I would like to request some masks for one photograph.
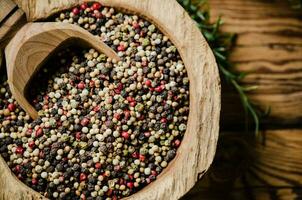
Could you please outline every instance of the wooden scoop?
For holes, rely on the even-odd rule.
[[[82,28],[72,24],[56,22],[49,22],[45,23],[29,23],[22,27],[8,45],[5,50],[7,65],[8,83],[13,96],[22,108],[34,119],[38,118],[38,113],[25,97],[25,90],[30,80],[35,73],[43,64],[54,50],[66,43],[75,43],[86,47],[88,46],[94,48],[98,51],[113,59],[120,60],[120,59],[116,53],[98,38]]]

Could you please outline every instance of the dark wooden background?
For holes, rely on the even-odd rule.
[[[238,37],[234,50],[231,55],[231,59],[234,64],[236,70],[249,73],[243,81],[243,85],[256,85],[259,89],[249,93],[249,97],[263,110],[270,108],[271,112],[270,116],[262,120],[261,132],[262,138],[255,139],[252,132],[246,132],[244,127],[245,115],[238,96],[226,83],[222,83],[222,100],[221,129],[216,158],[208,173],[183,199],[200,200],[198,199],[214,200],[302,200],[302,194],[302,57],[302,10],[294,10],[290,8],[288,1],[284,0],[210,0],[211,12],[214,21],[220,14],[224,22],[223,31],[237,33]]]

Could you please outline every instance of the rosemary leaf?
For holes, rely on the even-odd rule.
[[[223,77],[229,84],[233,86],[238,93],[242,104],[245,111],[251,115],[255,125],[254,129],[256,135],[258,135],[260,120],[260,115],[256,108],[252,103],[248,97],[246,93],[247,92],[257,89],[257,86],[253,86],[245,87],[240,85],[240,80],[247,74],[243,73],[239,73],[232,70],[232,64],[228,60],[228,56],[232,46],[235,39],[235,34],[224,33],[220,31],[220,27],[223,22],[220,16],[215,23],[210,23],[210,16],[209,9],[203,9],[208,8],[207,4],[207,0],[197,0],[193,1],[189,0],[178,0],[179,3],[184,7],[191,17],[196,22],[197,26],[203,34],[212,49],[216,59],[220,73]]]

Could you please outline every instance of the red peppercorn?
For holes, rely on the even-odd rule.
[[[122,137],[126,139],[126,140],[130,138],[128,137],[130,137],[128,132],[124,131],[122,133]]]
[[[150,178],[146,178],[146,182],[147,184],[151,183],[151,182]]]
[[[100,107],[98,106],[94,107],[93,110],[94,112],[98,112],[100,109]]]
[[[117,166],[114,166],[114,171],[118,172],[119,170],[120,172],[121,168],[119,165],[115,165]]]
[[[44,151],[40,151],[39,154],[39,158],[41,158],[41,159],[45,158],[45,155]]]
[[[174,145],[177,147],[179,147],[181,143],[181,141],[177,139],[177,140],[174,141]]]
[[[121,116],[119,113],[115,113],[114,115],[114,119],[115,118],[118,120],[120,120]]]
[[[108,102],[110,105],[113,101],[113,98],[111,97],[109,97]]]
[[[139,160],[143,162],[145,161],[145,156],[140,154],[139,155]]]
[[[81,194],[80,198],[82,199],[80,200],[86,200],[86,198],[85,194]]]
[[[75,15],[78,15],[80,12],[78,8],[76,7],[72,9],[72,13]]]
[[[95,86],[95,83],[92,79],[89,83],[89,87],[92,88]]]
[[[28,143],[28,145],[31,149],[32,148],[35,146],[35,143],[36,142],[32,141]]]
[[[131,111],[127,110],[125,112],[124,110],[125,119],[128,119],[130,116],[130,112]]]
[[[17,147],[15,152],[18,154],[23,154],[24,152],[24,148],[21,146],[19,146]]]
[[[92,8],[91,6],[92,10],[99,10],[101,8],[101,4],[96,2],[97,3],[93,3]]]
[[[118,51],[125,51],[125,46],[123,45],[119,45],[117,48]]]
[[[14,112],[16,108],[16,105],[12,103],[11,102],[8,106],[8,110],[11,112]]]
[[[128,188],[132,189],[134,186],[133,182],[128,182],[127,185]]]
[[[38,184],[38,180],[34,178],[32,178],[32,181],[31,181],[33,185],[34,185]]]
[[[146,80],[145,83],[146,86],[151,87],[152,83],[151,80]]]
[[[90,120],[89,119],[85,117],[85,118],[82,119],[80,123],[82,126],[87,126],[89,124]]]
[[[21,169],[21,166],[20,165],[16,165],[15,168],[15,172],[19,173]]]
[[[114,89],[114,91],[116,94],[120,94],[123,88],[123,84],[121,83],[118,84],[116,89]]]
[[[75,136],[77,140],[80,140],[81,138],[81,132],[77,132]]]
[[[32,132],[32,129],[28,129],[25,134],[27,135],[25,136],[31,136]]]
[[[143,115],[142,115],[138,118],[138,120],[142,120],[146,117]]]
[[[95,167],[96,169],[100,169],[101,167],[101,163],[97,162],[99,163],[95,163]]]
[[[146,132],[144,133],[145,137],[150,137],[151,133],[150,132]]]
[[[157,172],[154,170],[152,170],[151,173],[153,176],[157,176]]]
[[[167,119],[165,118],[163,118],[159,121],[162,123],[167,123]]]
[[[133,180],[134,177],[132,176],[134,175],[128,174],[129,179],[132,180]]]
[[[135,101],[133,97],[129,96],[128,95],[127,100],[129,102],[131,102]]]
[[[140,31],[140,36],[143,37],[145,36],[146,32],[142,31]]]
[[[99,11],[95,10],[94,12],[94,16],[98,19],[102,18],[103,16]]]
[[[35,133],[35,137],[41,137],[43,134],[43,130],[40,126],[36,131]]]
[[[124,84],[120,83],[117,85],[117,89],[121,91],[123,89],[123,85]]]
[[[132,155],[133,158],[139,158],[139,154],[137,152],[133,152]]]
[[[143,67],[147,67],[148,63],[148,61],[142,61],[142,65]]]
[[[130,106],[133,107],[137,104],[136,103],[134,100],[134,102],[130,102]]]
[[[87,177],[85,173],[81,173],[80,176],[80,181],[84,181],[88,178]]]
[[[81,82],[77,85],[78,89],[84,89],[85,87],[85,83],[83,82]]]
[[[87,3],[84,3],[80,5],[80,7],[83,11],[84,10],[87,8],[88,8],[88,7]]]
[[[157,92],[162,92],[164,88],[164,86],[162,85],[155,88],[156,93]]]
[[[117,196],[113,196],[112,199],[113,200],[117,200],[118,199]]]
[[[140,27],[139,23],[135,22],[132,23],[134,24],[132,24],[134,29],[139,29]]]

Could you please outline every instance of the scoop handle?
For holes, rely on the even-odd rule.
[[[120,60],[119,56],[109,47],[98,38],[82,28],[73,24],[57,22],[47,22],[45,23],[29,23],[22,27],[10,42],[5,49],[5,53],[7,64],[8,83],[13,96],[22,108],[34,119],[38,118],[38,113],[28,101],[25,97],[25,89],[31,78],[51,53],[63,44],[63,42],[75,42],[78,44],[92,47],[98,51],[103,53],[110,58]]]

